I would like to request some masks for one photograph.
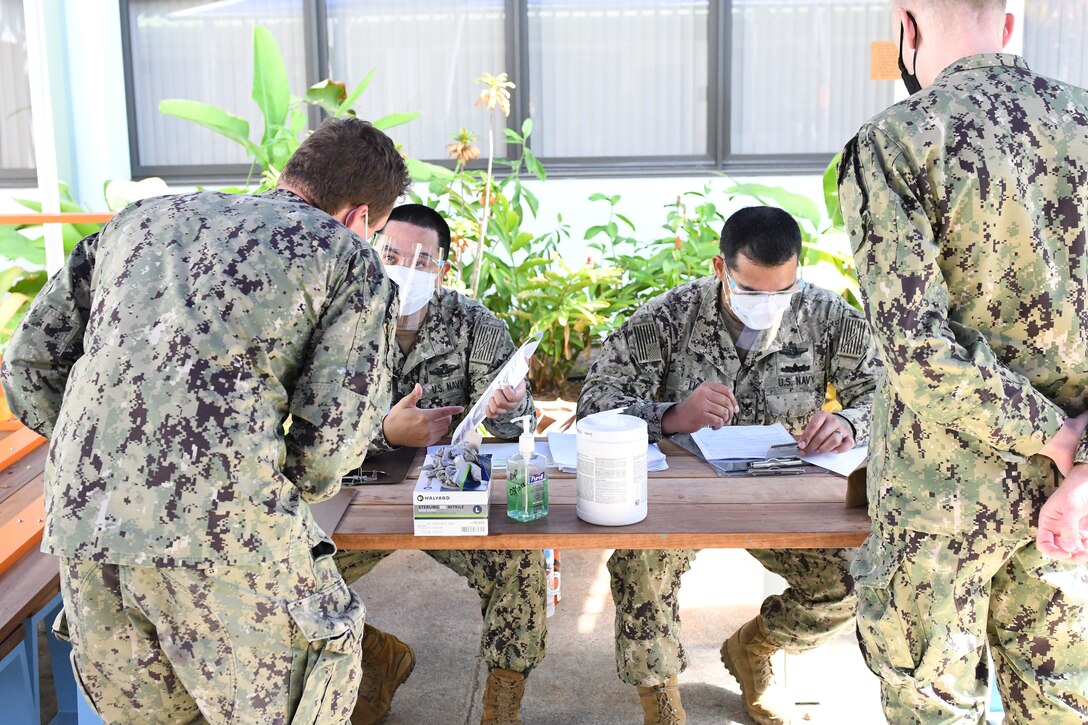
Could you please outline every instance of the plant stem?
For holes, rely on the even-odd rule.
[[[484,246],[485,236],[488,226],[490,202],[490,193],[493,165],[493,128],[494,112],[489,114],[488,131],[488,163],[485,184],[485,192],[483,212],[481,220],[475,257],[475,267],[473,273],[473,280],[472,289],[474,298],[478,298],[478,291],[482,265],[482,254]]]

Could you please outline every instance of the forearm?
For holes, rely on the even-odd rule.
[[[75,363],[83,354],[83,339],[88,322],[91,302],[91,283],[99,235],[95,234],[80,241],[65,261],[65,267],[53,276],[38,294],[11,339],[5,352],[2,374],[3,386],[9,406],[16,417],[33,430],[49,438],[59,415],[70,371]]]

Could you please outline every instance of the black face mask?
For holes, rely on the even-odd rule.
[[[901,30],[899,44],[899,49],[898,66],[901,73],[901,77],[909,94],[913,95],[922,90],[922,86],[915,73],[908,72],[903,59],[903,43],[905,31],[905,26],[901,24]],[[917,43],[917,24],[912,14],[908,12],[907,16],[915,27],[916,37],[916,45]],[[914,51],[914,59],[912,64],[916,72],[917,52],[917,45]]]

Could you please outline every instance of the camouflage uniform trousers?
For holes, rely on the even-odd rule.
[[[61,559],[61,588],[65,607],[53,628],[59,638],[71,641],[73,671],[90,704],[105,722],[178,723],[182,722],[322,724],[347,721],[354,705],[361,676],[361,639],[365,609],[357,595],[348,589],[332,562],[332,542],[322,542],[312,552],[302,543],[283,560],[255,566],[217,566],[203,569],[123,566],[69,559]]]
[[[608,562],[613,597],[616,608],[616,661],[620,679],[630,685],[653,686],[685,670],[688,662],[681,640],[678,593],[681,575],[687,571],[698,551],[690,549],[669,550],[616,550]],[[853,580],[849,572],[853,549],[754,549],[748,550],[764,567],[784,578],[790,586],[784,593],[766,598],[760,611],[769,635],[787,652],[801,652],[818,646],[853,621],[856,603]]]
[[[511,551],[487,550],[435,550],[425,552],[428,556],[466,579],[468,584],[480,595],[483,626],[481,650],[489,669],[497,668],[527,674],[544,659],[546,640],[546,579],[543,552],[539,550]],[[360,579],[393,551],[343,551],[336,554],[336,564],[349,585]]]
[[[1033,538],[1013,539],[976,535],[957,537],[930,534],[877,524],[857,555],[853,569],[858,588],[858,633],[869,668],[881,678],[883,705],[891,723],[983,723],[988,682],[987,641],[996,667],[997,681],[1008,723],[1044,723],[1058,725],[1088,722],[1088,567],[1047,560],[1038,552]]]

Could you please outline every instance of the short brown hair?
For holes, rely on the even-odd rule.
[[[346,208],[365,204],[369,206],[371,217],[381,217],[389,212],[408,187],[410,179],[406,164],[390,138],[366,120],[350,117],[328,119],[303,142],[285,166],[280,177],[280,184],[292,186],[305,195],[314,206],[330,214],[335,214]]]

